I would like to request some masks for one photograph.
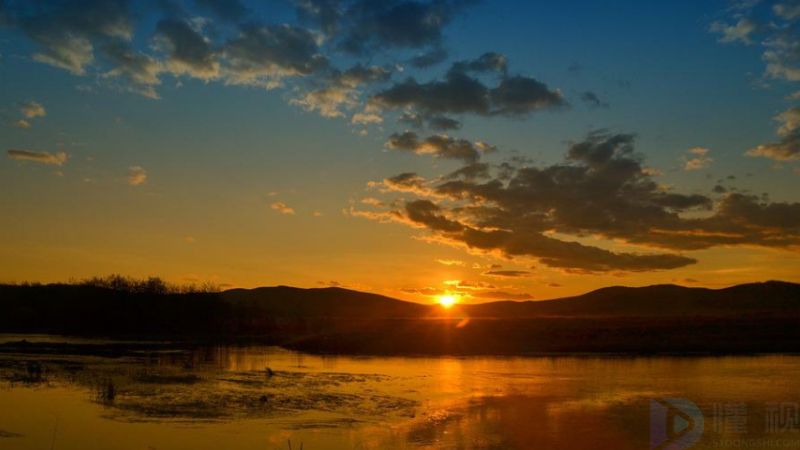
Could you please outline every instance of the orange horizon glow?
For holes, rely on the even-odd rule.
[[[452,294],[447,294],[443,295],[437,296],[437,300],[440,305],[446,309],[448,309],[455,305],[459,300],[459,296]]]

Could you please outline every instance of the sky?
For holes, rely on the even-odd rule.
[[[177,284],[212,283],[224,288],[283,284],[305,287],[343,286],[426,303],[445,293],[460,294],[462,302],[543,299],[574,295],[605,286],[671,283],[714,288],[769,279],[800,280],[800,1],[545,2],[448,0],[151,0],[0,1],[0,194],[0,282],[58,282],[114,273],[138,277],[158,276]]]

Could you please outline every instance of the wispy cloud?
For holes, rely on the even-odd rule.
[[[19,161],[29,161],[44,164],[60,166],[66,163],[68,159],[68,155],[62,151],[54,153],[24,150],[9,149],[11,150],[7,150],[7,156],[11,159]]]
[[[464,266],[465,264],[464,262],[460,260],[448,259],[438,259],[437,262],[443,265],[448,266]]]
[[[787,161],[800,160],[800,107],[792,107],[776,116],[775,119],[780,124],[776,132],[781,140],[760,145],[751,149],[746,152],[748,156],[768,158],[777,161]]]
[[[20,108],[20,112],[25,118],[30,119],[38,117],[44,117],[47,113],[45,107],[39,103],[34,101],[30,101],[22,104]]]
[[[513,278],[518,277],[526,277],[531,275],[531,272],[527,271],[515,270],[491,270],[493,271],[488,271],[483,274],[487,276],[500,277],[509,277]]]
[[[709,156],[710,150],[703,147],[695,147],[688,150],[687,155],[684,159],[685,161],[684,166],[684,170],[689,171],[697,171],[708,167],[714,160]]]
[[[127,183],[132,186],[139,186],[144,184],[148,181],[148,176],[146,171],[143,167],[139,166],[131,166],[128,171],[127,179]]]
[[[294,209],[283,202],[275,202],[270,205],[270,208],[279,212],[282,214],[290,215],[294,215],[295,214],[295,210]]]

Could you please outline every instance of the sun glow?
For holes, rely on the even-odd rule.
[[[442,295],[438,296],[438,302],[441,306],[445,308],[449,308],[458,302],[458,295],[446,294],[448,295]]]

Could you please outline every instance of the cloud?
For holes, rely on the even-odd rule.
[[[391,74],[387,69],[379,66],[366,67],[360,64],[356,65],[343,72],[333,69],[331,74],[324,79],[320,88],[306,92],[302,96],[292,99],[291,103],[298,105],[308,111],[316,111],[325,117],[344,117],[344,109],[352,109],[359,104],[360,94],[359,87],[365,84],[382,82],[388,80]],[[381,117],[367,110],[353,115],[352,122],[358,124],[378,123],[382,121]]]
[[[417,193],[423,195],[431,195],[432,191],[427,187],[427,183],[425,179],[417,174],[412,172],[406,172],[387,178],[380,182],[373,182],[368,184],[369,187],[376,187],[385,192],[400,192]]]
[[[493,271],[488,271],[483,274],[487,276],[500,277],[508,277],[512,278],[521,277],[527,277],[532,273],[527,271],[511,270],[491,270]]]
[[[450,72],[455,73],[489,73],[493,72],[506,75],[508,71],[508,61],[506,56],[502,54],[494,52],[487,52],[473,60],[465,60],[454,63],[450,68]]]
[[[438,259],[437,262],[443,265],[448,266],[464,266],[464,262],[460,260],[444,259]]]
[[[20,112],[26,119],[30,119],[47,116],[46,109],[40,103],[33,101],[28,102],[24,103],[20,106]]]
[[[684,170],[689,171],[697,171],[708,167],[714,160],[707,155],[710,151],[709,149],[701,147],[695,147],[688,150],[688,156],[685,157]]]
[[[318,26],[335,42],[337,47],[351,54],[362,54],[383,49],[441,47],[442,31],[452,20],[472,2],[464,0],[386,0],[382,1],[366,0],[345,1],[327,0],[300,0],[296,2],[301,18]]]
[[[758,1],[736,8],[730,9],[731,19],[724,21],[717,21],[711,24],[710,31],[720,35],[720,42],[729,43],[741,43],[749,45],[757,42],[762,51],[762,59],[766,64],[764,75],[768,78],[781,79],[792,81],[800,81],[800,57],[798,51],[800,47],[800,34],[798,34],[798,26],[800,15],[795,1],[781,3],[772,1],[772,8],[756,8]]]
[[[320,53],[316,37],[307,29],[286,24],[280,25],[246,24],[240,30],[238,36],[225,44],[223,53],[227,61],[228,82],[235,84],[257,85],[269,88],[278,87],[282,78],[290,76],[306,76],[322,70],[328,67],[328,60]]]
[[[108,59],[113,63],[114,67],[102,75],[107,79],[120,79],[124,82],[123,89],[157,100],[159,96],[154,88],[162,83],[158,76],[162,68],[161,64],[152,57],[134,49],[126,43],[116,41],[105,46],[104,51]]]
[[[451,180],[456,179],[461,179],[472,180],[486,178],[490,178],[490,168],[489,164],[483,163],[472,163],[454,171],[443,178]]]
[[[34,60],[64,69],[76,75],[85,75],[87,66],[95,60],[93,40],[105,42],[112,41],[130,41],[133,31],[129,2],[122,0],[84,0],[80,2],[39,2],[35,8],[22,7],[18,4],[7,6],[6,23],[21,30],[39,45],[39,51],[32,56]]]
[[[28,161],[51,165],[62,166],[67,162],[68,156],[65,152],[61,151],[54,154],[47,152],[43,152],[24,150],[9,149],[7,152],[7,156],[11,159],[19,161]]]
[[[532,167],[523,162],[494,166],[490,177],[428,180],[414,174],[404,174],[395,182],[380,183],[387,191],[414,197],[396,202],[387,202],[389,210],[381,218],[428,230],[431,240],[512,258],[532,258],[547,266],[581,272],[627,271],[636,272],[679,268],[695,263],[695,259],[679,252],[735,245],[760,246],[794,251],[800,247],[800,203],[775,203],[763,198],[730,192],[716,201],[705,195],[674,192],[654,181],[635,151],[633,135],[598,131],[590,134],[583,140],[569,144],[564,162],[544,167]],[[652,250],[645,253],[619,250],[622,243]],[[603,244],[603,239],[616,245]]]
[[[220,64],[217,53],[212,47],[210,42],[194,27],[185,21],[171,18],[167,18],[158,22],[156,29],[158,41],[167,55],[166,65],[173,74],[186,74],[199,79],[208,80],[218,77],[220,72]],[[216,2],[206,2],[216,4]]]
[[[282,214],[289,215],[293,215],[295,214],[295,210],[283,202],[275,202],[270,205],[270,208],[279,212]]]
[[[424,116],[420,114],[409,112],[405,112],[398,118],[398,122],[405,124],[418,129],[427,127],[434,130],[443,131],[460,129],[462,125],[459,121],[443,115],[428,115]]]
[[[155,88],[161,84],[160,74],[184,75],[203,80],[221,79],[230,84],[255,85],[270,88],[278,86],[286,76],[304,77],[328,67],[327,59],[319,53],[320,36],[305,28],[287,24],[269,25],[253,20],[244,20],[249,14],[248,9],[238,0],[194,0],[197,11],[190,10],[191,4],[166,1],[136,3],[136,11],[129,0],[83,0],[74,2],[39,2],[35,8],[16,2],[6,7],[6,25],[25,34],[38,45],[33,59],[68,71],[79,76],[95,74],[123,89],[153,98],[159,98]],[[148,36],[135,36],[137,21],[144,23],[143,17],[154,17],[155,21],[154,35]],[[156,55],[138,49],[139,41],[149,38]],[[215,26],[212,19],[201,16],[206,12],[231,26]],[[138,29],[150,30],[149,24]]]
[[[485,153],[491,152],[497,150],[494,146],[478,141],[474,143],[464,139],[458,139],[450,137],[446,135],[434,135],[421,140],[417,134],[413,132],[408,131],[403,133],[393,133],[385,145],[387,149],[409,151],[421,155],[432,155],[438,158],[453,159],[459,159],[469,163],[475,162]]]
[[[608,103],[600,99],[595,93],[590,91],[586,91],[580,95],[580,99],[587,105],[591,107],[598,108],[605,108],[610,107]]]
[[[144,184],[147,182],[148,176],[144,168],[140,166],[130,166],[128,172],[127,179],[127,183],[132,186],[139,186]]]
[[[370,102],[374,107],[387,110],[398,109],[418,115],[424,119],[451,114],[474,114],[484,116],[524,117],[532,112],[566,106],[566,102],[559,91],[550,89],[547,85],[535,79],[521,75],[505,76],[506,64],[504,57],[497,54],[487,54],[475,60],[455,62],[443,79],[421,83],[412,77],[406,79],[378,92],[371,97]],[[473,72],[483,73],[492,71],[499,72],[500,80],[493,86],[488,86],[481,80],[473,76]]]
[[[777,131],[778,136],[782,138],[779,141],[760,145],[747,151],[748,156],[769,158],[778,161],[787,161],[800,160],[800,107],[792,107],[774,118],[781,124]]]
[[[742,17],[735,23],[730,25],[718,21],[711,24],[710,31],[720,35],[719,41],[725,43],[741,42],[748,45],[753,43],[752,36],[758,29],[757,23],[749,17]]]

